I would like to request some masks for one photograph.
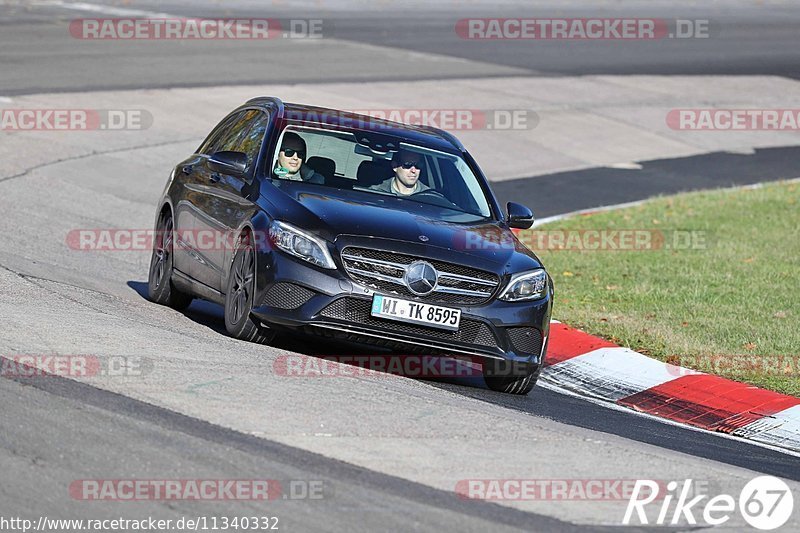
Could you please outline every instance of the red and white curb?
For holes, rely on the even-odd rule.
[[[551,326],[546,362],[540,379],[544,382],[581,396],[596,399],[681,424],[743,438],[765,445],[800,452],[800,398],[758,388],[753,386],[662,362],[554,321]]]

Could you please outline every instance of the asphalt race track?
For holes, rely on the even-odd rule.
[[[80,228],[151,228],[157,200],[172,165],[191,152],[223,115],[249,97],[268,93],[292,101],[352,109],[523,109],[536,112],[537,123],[521,131],[470,130],[457,133],[487,172],[500,199],[526,202],[542,217],[690,190],[800,177],[800,139],[796,132],[688,132],[669,129],[663,119],[669,109],[699,107],[800,108],[800,11],[789,2],[688,3],[676,12],[669,2],[550,2],[443,2],[432,8],[425,2],[308,1],[156,2],[0,1],[0,108],[137,109],[152,117],[152,127],[136,131],[0,132],[0,357],[61,354],[136,361],[138,370],[82,378],[1,376],[0,381],[0,517],[173,519],[221,516],[279,517],[280,530],[373,531],[385,530],[526,531],[620,530],[626,500],[492,501],[461,499],[455,492],[460,481],[478,479],[597,480],[696,480],[712,494],[737,494],[746,482],[762,473],[781,477],[800,496],[800,456],[671,424],[594,403],[539,385],[525,398],[486,391],[482,383],[421,381],[395,377],[313,378],[280,376],[273,365],[280,355],[350,353],[355,349],[286,336],[270,348],[227,338],[219,307],[196,300],[184,314],[152,304],[145,298],[149,254],[142,251],[92,252],[70,249],[65,236]],[[655,17],[711,20],[710,39],[632,43],[464,42],[452,32],[457,19],[472,17]],[[69,22],[80,17],[150,17],[156,16],[320,18],[330,31],[320,40],[275,39],[268,42],[94,42],[70,38]],[[69,492],[72,483],[89,479],[277,479],[286,492],[274,501],[86,501]],[[745,524],[736,516],[722,527],[739,531]],[[797,511],[784,528],[798,530]],[[322,487],[313,498],[302,490]]]
[[[702,2],[684,2],[679,10],[667,2],[630,1],[623,4],[609,0],[548,2],[505,1],[373,2],[357,0],[335,1],[275,1],[264,14],[264,2],[257,0],[221,2],[183,0],[120,2],[105,1],[92,4],[108,4],[119,10],[107,16],[137,16],[124,10],[198,17],[264,16],[278,18],[322,18],[326,37],[336,39],[322,56],[308,56],[302,43],[288,41],[274,45],[275,53],[267,57],[261,44],[252,42],[196,43],[190,47],[176,47],[168,42],[110,43],[101,49],[78,41],[63,49],[64,23],[79,17],[103,16],[97,11],[69,9],[60,1],[14,2],[0,18],[5,74],[0,82],[0,95],[52,91],[221,85],[291,81],[307,83],[360,80],[364,81],[493,77],[511,75],[555,76],[605,74],[668,75],[693,74],[716,75],[772,75],[796,78],[800,40],[796,31],[800,16],[790,2],[733,2],[731,6],[708,7]],[[565,43],[541,41],[535,43],[499,41],[471,42],[458,38],[453,31],[456,20],[471,17],[654,17],[709,20],[709,38],[638,43],[592,42]],[[409,56],[408,51],[452,59],[431,65],[422,55]],[[339,53],[345,53],[350,61],[328,61]],[[480,62],[480,69],[469,66],[468,62]],[[393,52],[382,55],[376,47]]]

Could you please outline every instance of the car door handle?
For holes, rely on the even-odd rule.
[[[193,167],[191,165],[187,165],[187,166],[182,167],[182,173],[186,175],[191,175],[193,171]]]
[[[216,183],[220,181],[222,176],[216,173],[212,173],[210,176],[209,181],[212,183]]]

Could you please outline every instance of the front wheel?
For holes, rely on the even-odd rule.
[[[182,310],[188,307],[192,300],[192,296],[181,292],[175,288],[171,280],[173,268],[174,232],[173,218],[171,212],[166,212],[158,221],[149,271],[148,286],[148,296],[151,301],[171,307],[177,310]]]
[[[483,371],[484,380],[488,388],[495,391],[500,392],[519,395],[527,395],[534,387],[538,379],[541,367],[538,365],[533,365],[504,360],[484,360]]]
[[[224,308],[225,325],[229,334],[238,339],[263,344],[269,344],[275,338],[275,332],[264,327],[254,320],[251,314],[255,289],[255,254],[246,234],[240,241],[233,259],[228,279]]]

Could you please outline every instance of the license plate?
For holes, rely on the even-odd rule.
[[[432,305],[418,302],[414,302],[375,294],[373,300],[371,315],[373,316],[453,331],[457,331],[460,324],[461,310]]]

